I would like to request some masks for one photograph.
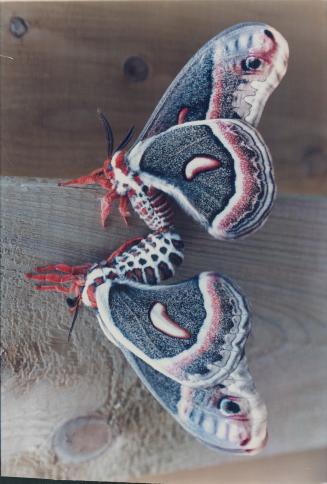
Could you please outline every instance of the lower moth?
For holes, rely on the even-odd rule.
[[[81,302],[95,312],[102,331],[111,342],[119,347],[145,385],[166,410],[191,434],[210,447],[233,452],[254,453],[264,447],[267,436],[267,414],[265,405],[257,392],[244,355],[245,344],[250,330],[249,313],[245,299],[236,286],[224,276],[213,272],[203,272],[186,281],[162,286],[161,281],[174,274],[176,267],[183,261],[183,243],[178,234],[170,231],[152,234],[144,239],[134,239],[126,243],[106,260],[92,265],[71,266],[60,264],[39,268],[35,274],[27,274],[28,278],[41,283],[37,288],[42,291],[56,291],[75,296],[68,299],[71,310],[76,313]]]

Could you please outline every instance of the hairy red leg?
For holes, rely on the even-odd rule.
[[[26,274],[26,278],[37,281],[52,282],[58,282],[58,284],[43,284],[35,286],[34,285],[34,289],[38,291],[53,292],[57,292],[67,294],[73,294],[77,297],[78,301],[80,300],[81,290],[85,284],[85,278],[77,279],[77,276],[61,276],[57,274],[49,274],[45,275],[35,274],[37,275],[30,274]],[[69,286],[62,285],[66,282],[72,282]],[[66,279],[66,278],[70,277],[70,280]]]
[[[36,271],[40,273],[52,271],[58,271],[71,274],[77,275],[81,274],[85,274],[87,271],[92,265],[91,263],[88,263],[84,264],[75,266],[71,266],[66,264],[60,264],[50,265],[38,267],[37,266]]]
[[[128,209],[128,206],[129,200],[127,196],[121,196],[119,202],[119,211],[125,222],[127,226],[128,223],[127,218],[131,215]]]
[[[59,284],[47,285],[42,284],[35,287],[35,290],[42,291],[53,291],[67,294],[72,293],[79,297],[81,289],[84,287],[86,275],[88,270],[92,264],[89,263],[77,266],[71,266],[63,264],[50,265],[36,268],[37,274],[28,273],[24,276],[28,279],[40,282],[53,282]],[[66,283],[70,283],[69,286],[65,286]],[[52,273],[47,271],[56,271]]]
[[[65,182],[61,182],[57,185],[61,186],[90,185],[98,185],[107,190],[111,190],[112,188],[112,183],[109,178],[102,177],[98,176],[93,176],[88,175]]]
[[[51,292],[58,292],[62,293],[67,294],[71,293],[71,289],[68,287],[57,285],[39,285],[34,287],[34,289],[38,291]]]
[[[85,185],[92,184],[98,184],[105,188],[111,189],[111,183],[108,187],[108,181],[112,179],[114,174],[110,171],[110,167],[111,159],[106,159],[103,164],[103,166],[92,171],[88,174],[68,181],[59,183],[59,186]]]
[[[59,186],[83,185],[93,184],[97,184],[98,177],[99,179],[103,174],[103,170],[102,168],[98,170],[97,169],[97,173],[93,173],[93,172],[87,175],[84,175],[80,177],[63,182],[59,182]]]
[[[96,183],[100,186],[106,190],[110,190],[110,191],[114,190],[112,181],[110,179],[104,178],[98,178]]]
[[[79,307],[81,303],[82,291],[85,285],[86,273],[92,264],[89,263],[77,266],[71,266],[64,264],[50,265],[37,268],[37,274],[26,273],[26,278],[36,281],[51,282],[55,282],[59,284],[41,284],[33,287],[35,290],[45,292],[58,292],[66,295],[73,294],[75,298],[68,297],[67,302],[70,307],[69,311],[74,314],[72,323],[69,331],[68,340],[69,340],[76,321]],[[52,273],[46,273],[44,272],[53,270],[58,272],[62,272],[64,274]],[[68,282],[71,284],[67,286],[63,285]]]
[[[101,199],[101,222],[104,227],[105,223],[110,213],[112,204],[115,199],[121,197],[116,192],[114,178],[114,173],[111,167],[111,158],[107,158],[104,162],[102,168],[98,168],[87,175],[83,176],[67,181],[58,183],[61,186],[88,185],[98,185],[109,192]],[[128,197],[127,195],[120,198],[119,207],[119,211],[127,225],[127,218],[130,214],[128,207]],[[124,152],[122,150],[118,155],[116,162],[117,167],[126,174],[129,172],[125,164]]]
[[[119,195],[114,191],[112,191],[108,193],[101,199],[101,222],[104,227],[105,223],[111,211],[113,201],[118,198],[119,198]]]
[[[25,276],[29,279],[37,281],[52,282],[63,283],[68,282],[72,282],[75,278],[74,274],[70,274],[62,275],[53,273],[49,274],[33,274],[29,273]]]

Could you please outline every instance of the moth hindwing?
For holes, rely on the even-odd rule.
[[[163,286],[148,286],[130,281],[116,279],[97,286],[95,295],[100,324],[107,337],[134,354],[156,370],[178,382],[193,387],[204,387],[223,380],[235,369],[244,353],[244,347],[250,327],[248,311],[245,300],[238,290],[229,280],[215,273],[202,273],[197,276],[181,283]]]
[[[137,173],[144,185],[151,186],[170,195],[192,216],[203,224],[211,235],[219,239],[233,239],[244,236],[257,229],[264,223],[271,210],[275,193],[275,187],[271,157],[265,142],[255,128],[241,120],[212,120],[192,122],[168,129],[167,131],[137,144],[128,155],[126,162],[131,172]]]

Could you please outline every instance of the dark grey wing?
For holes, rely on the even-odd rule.
[[[215,449],[238,453],[246,453],[251,454],[256,453],[263,448],[267,440],[267,413],[265,405],[255,388],[252,378],[248,370],[245,358],[242,359],[237,369],[223,382],[207,388],[191,388],[174,381],[160,373],[127,350],[123,349],[125,356],[146,387],[159,402],[177,421],[189,433],[206,445]]]
[[[165,286],[149,286],[127,281],[114,280],[109,288],[104,284],[97,288],[96,299],[99,312],[100,324],[107,337],[133,353],[158,371],[175,380],[196,387],[210,384],[224,379],[232,372],[244,354],[244,347],[250,327],[247,307],[244,298],[232,283],[218,274],[206,272],[184,282]]]
[[[231,119],[243,119],[254,126],[258,124],[265,104],[269,96],[278,85],[286,72],[288,59],[288,46],[286,41],[279,32],[264,23],[252,22],[236,25],[224,31],[205,44],[189,61],[171,84],[160,101],[136,142],[142,141],[165,131],[169,128],[180,123],[199,120],[220,118]]]
[[[137,144],[129,154],[127,161],[130,169],[140,177],[145,185],[152,186],[172,196],[189,214],[202,223],[211,235],[219,239],[232,239],[244,236],[257,229],[263,224],[271,210],[275,192],[275,188],[271,156],[268,149],[259,133],[249,124],[240,120],[211,120],[192,122],[171,128],[165,132]]]

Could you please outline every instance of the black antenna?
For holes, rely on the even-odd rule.
[[[77,305],[75,310],[73,318],[69,331],[68,338],[68,342],[70,341],[71,335],[77,318],[79,309],[79,305]]]
[[[114,140],[112,129],[110,124],[107,118],[106,117],[98,107],[97,112],[97,113],[102,123],[105,130],[107,143],[107,154],[108,158],[110,158],[113,152]]]
[[[130,141],[134,132],[135,127],[133,126],[132,126],[123,140],[120,144],[116,149],[115,151],[118,151],[124,148]]]

